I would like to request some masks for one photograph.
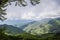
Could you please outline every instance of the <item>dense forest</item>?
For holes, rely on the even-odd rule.
[[[0,40],[60,40],[60,33],[52,33],[44,34],[39,36],[35,35],[32,35],[28,33],[24,33],[14,36],[6,34],[5,34],[3,29],[0,29]]]

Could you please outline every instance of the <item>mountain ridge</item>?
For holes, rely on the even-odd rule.
[[[5,29],[4,32],[10,35],[14,35],[19,34],[24,32],[22,29],[15,27],[11,25],[3,24],[4,25],[0,25],[0,29]]]
[[[52,29],[52,33],[54,33],[58,31],[59,33],[60,31],[57,30],[60,30],[60,18],[55,18],[53,19],[47,19],[49,20],[46,19],[38,21],[32,24],[30,24],[24,29],[23,30],[29,33],[34,34],[40,35],[41,34],[50,33]],[[51,25],[51,23],[52,23],[52,24]],[[55,25],[55,23],[56,23],[56,24]],[[52,25],[53,25],[53,26],[52,27]],[[55,27],[54,28],[54,26],[55,26]]]

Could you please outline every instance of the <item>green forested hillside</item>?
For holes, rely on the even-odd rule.
[[[25,31],[32,34],[39,35],[47,33],[53,33],[60,32],[60,18],[53,18],[55,19],[51,19],[47,20],[49,19],[43,20],[45,19],[32,23],[34,24],[29,24],[28,26],[23,29]]]
[[[9,35],[9,32],[7,35],[6,33],[8,32],[5,32],[6,29],[4,28],[9,26],[7,25],[6,26],[4,25],[6,27],[1,28],[2,25],[0,25],[0,40],[60,40],[60,18],[56,18],[54,19],[47,21],[49,22],[44,22],[40,23],[39,21],[37,22],[33,22],[35,23],[30,24],[22,30],[24,30],[24,32],[19,33],[20,32],[16,32],[19,34],[11,35]],[[15,33],[18,29],[14,27],[12,26],[12,27],[10,25],[11,28],[8,29],[7,27],[7,30],[10,30],[10,33],[12,28],[13,27],[13,31],[14,30],[16,29],[17,30],[11,33],[14,33]],[[21,31],[20,29],[19,31]],[[25,31],[26,31],[26,32],[25,33]]]
[[[6,30],[4,30],[5,34],[14,35],[19,34],[25,32],[23,30],[12,25],[2,24],[4,25],[0,25],[0,30],[2,28]]]
[[[55,33],[57,34],[53,33],[44,34],[40,36],[34,35],[32,35],[28,33],[24,33],[14,36],[8,35],[3,33],[3,31],[0,31],[0,40],[60,40],[60,33]],[[0,30],[1,30],[1,29],[0,28]]]

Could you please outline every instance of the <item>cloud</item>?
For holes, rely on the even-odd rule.
[[[8,20],[16,20],[20,19],[20,15],[22,15],[18,13],[17,15],[16,12],[7,12],[7,15],[5,16],[7,19]]]
[[[29,20],[27,19],[31,20],[34,19],[32,20],[36,19],[36,14],[33,12],[28,12],[24,14],[21,16],[21,19],[26,19]]]
[[[37,12],[39,16],[37,18],[41,19],[41,18],[55,18],[55,17],[59,17],[60,16],[60,6],[59,5],[57,5],[57,2],[53,0],[41,0],[41,5],[40,6],[41,8],[39,8],[39,7],[37,8],[38,10],[35,10],[35,13],[36,13],[36,11],[37,11]],[[39,13],[38,11],[40,11]],[[40,14],[40,15],[39,14]]]
[[[7,13],[8,13],[6,17],[9,19],[13,20],[24,19],[30,20],[31,19],[36,20],[37,18],[37,20],[45,18],[51,18],[60,17],[60,0],[42,0],[39,2],[41,3],[35,6],[32,6],[30,5],[26,7],[22,7],[16,6],[17,7],[13,6],[15,4],[11,4],[13,5],[7,7]]]

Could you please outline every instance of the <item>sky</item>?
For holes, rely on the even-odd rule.
[[[38,20],[46,18],[51,18],[60,17],[60,0],[40,0],[40,4],[35,5],[37,6],[32,6],[31,4],[27,4],[29,5],[25,7],[14,6],[15,3],[13,1],[12,5],[10,5],[6,7],[8,9],[6,11],[7,15],[5,16],[7,19],[8,20],[21,20],[19,19],[28,20]]]

